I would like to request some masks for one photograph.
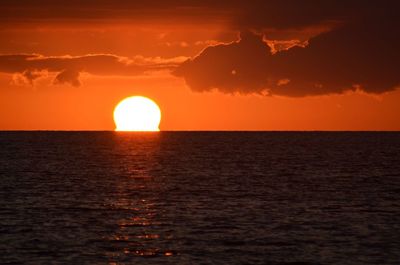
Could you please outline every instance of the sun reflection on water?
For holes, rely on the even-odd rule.
[[[117,264],[132,261],[132,259],[139,257],[159,257],[157,258],[176,256],[177,252],[169,247],[174,239],[173,233],[170,229],[166,231],[166,227],[170,227],[165,220],[161,206],[159,195],[162,190],[162,185],[151,172],[157,162],[156,158],[159,146],[158,137],[148,136],[150,137],[139,135],[137,139],[130,135],[118,135],[115,153],[124,155],[119,156],[120,169],[122,177],[115,187],[115,199],[111,202],[113,207],[120,213],[115,222],[116,228],[114,232],[107,240],[111,246],[111,250],[108,256],[111,263]]]
[[[138,203],[141,203],[140,207],[133,209],[130,217],[122,219],[118,222],[118,230],[110,241],[114,243],[121,251],[111,258],[118,260],[133,257],[150,257],[171,256],[176,255],[176,252],[172,250],[162,248],[163,245],[173,238],[171,235],[165,234],[158,232],[164,223],[158,219],[159,215],[155,208],[155,205],[147,200],[139,200]]]

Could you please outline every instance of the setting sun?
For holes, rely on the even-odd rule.
[[[160,109],[156,103],[152,100],[148,98],[140,96],[134,96],[123,99],[115,108],[114,111],[114,121],[116,125],[116,131],[159,131],[159,125],[161,118],[161,113]]]

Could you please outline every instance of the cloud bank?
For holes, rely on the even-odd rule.
[[[398,5],[395,1],[367,4],[362,5],[357,1],[351,1],[346,5],[334,4],[328,0],[327,5],[330,9],[323,9],[321,13],[313,16],[303,16],[307,14],[314,14],[315,6],[311,8],[299,8],[300,14],[291,18],[286,21],[284,16],[277,15],[284,10],[275,10],[279,13],[272,18],[257,16],[258,11],[254,11],[254,19],[243,20],[242,28],[254,28],[250,31],[246,30],[241,33],[238,41],[230,43],[207,47],[197,56],[185,62],[176,69],[174,74],[184,78],[188,86],[195,91],[205,91],[216,90],[227,93],[255,93],[296,97],[315,95],[337,94],[350,90],[360,90],[370,93],[378,94],[396,89],[400,84],[400,70],[398,66],[400,62],[400,20],[393,10]],[[304,47],[297,45],[277,52],[272,50],[265,39],[269,39],[263,28],[271,25],[282,28],[299,27],[336,19],[333,27],[310,38]],[[349,11],[342,7],[356,7],[358,2],[360,9],[349,8],[354,12],[352,17],[348,17]],[[290,5],[289,10],[295,8]]]
[[[77,87],[81,84],[79,77],[81,73],[88,73],[93,75],[106,76],[131,76],[142,75],[153,71],[164,70],[169,70],[175,68],[178,63],[182,61],[185,57],[169,59],[155,58],[148,58],[138,57],[131,59],[114,55],[103,54],[79,56],[68,56],[48,57],[36,54],[26,55],[0,55],[0,72],[13,74],[20,73],[20,80],[30,84],[48,72],[56,74],[53,84],[69,84]]]
[[[38,55],[0,55],[0,72],[13,73],[20,73],[21,78],[31,84],[46,71],[56,73],[54,84],[66,83],[76,86],[80,84],[79,76],[83,72],[98,75],[118,75],[131,76],[162,69],[172,71],[174,75],[184,78],[188,86],[196,92],[216,90],[226,93],[254,93],[295,97],[314,95],[338,94],[351,90],[358,90],[378,94],[396,89],[400,83],[400,51],[400,17],[398,13],[400,2],[395,0],[349,0],[345,1],[333,0],[318,1],[310,0],[303,0],[205,1],[165,1],[157,0],[139,1],[117,0],[80,1],[72,0],[66,5],[61,1],[39,0],[34,2],[27,0],[16,1],[4,0],[0,8],[3,15],[0,20],[6,28],[11,23],[70,21],[85,23],[92,21],[114,21],[147,22],[167,24],[172,22],[182,24],[215,22],[224,24],[227,30],[234,30],[242,33],[237,41],[210,45],[199,54],[183,63],[179,60],[168,61],[160,59],[156,60],[140,59],[131,60],[114,55],[88,55],[77,57],[46,57]]]

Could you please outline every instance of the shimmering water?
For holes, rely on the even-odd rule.
[[[0,264],[280,264],[400,264],[400,133],[306,133],[196,132],[126,133],[104,132],[0,132]]]

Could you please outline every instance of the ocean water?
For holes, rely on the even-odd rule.
[[[358,132],[170,132],[148,133],[98,132],[0,132],[0,264],[270,264],[274,265],[339,264],[400,264],[400,133]]]

